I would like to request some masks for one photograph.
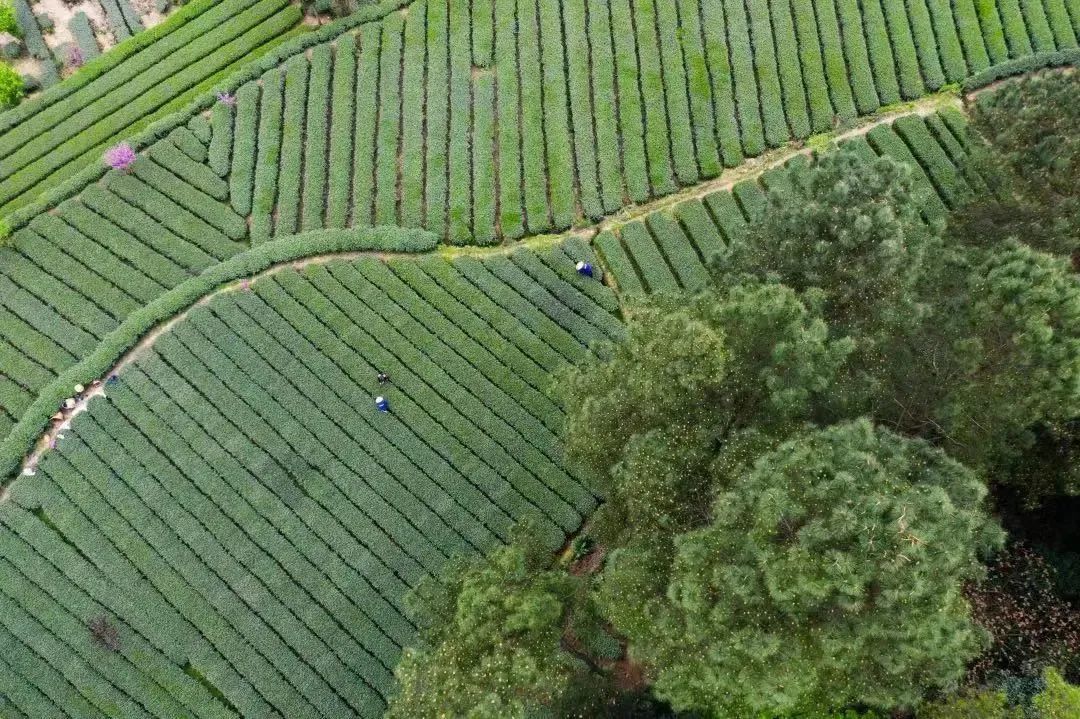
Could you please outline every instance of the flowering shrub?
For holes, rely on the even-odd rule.
[[[84,53],[78,45],[72,45],[69,50],[68,53],[67,63],[69,67],[76,69],[82,67],[85,61]]]
[[[125,171],[131,167],[137,159],[137,155],[131,146],[126,142],[121,142],[105,152],[104,159],[105,163],[111,168],[116,170]]]

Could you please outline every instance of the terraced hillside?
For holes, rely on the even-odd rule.
[[[950,14],[950,3],[909,3],[912,12],[890,18],[874,13],[875,3],[834,2],[756,4],[750,17],[741,2],[659,3],[452,3],[426,0],[404,6],[394,1],[371,7],[270,54],[221,86],[235,97],[235,108],[208,94],[188,110],[160,120],[139,140],[144,155],[130,175],[90,167],[10,215],[15,235],[0,255],[0,330],[8,351],[33,365],[19,376],[0,376],[0,435],[6,435],[45,384],[81,356],[140,304],[242,248],[297,231],[378,224],[428,228],[452,242],[487,244],[597,221],[629,204],[649,201],[703,181],[748,156],[933,89],[1009,58],[1040,58],[1054,48],[1073,48],[1080,11],[1074,0],[979,5],[980,12]],[[76,113],[5,158],[10,187],[58,168],[43,185],[69,176],[68,155],[85,162],[91,147],[82,134],[51,150],[67,126],[88,122],[86,111]],[[49,118],[60,118],[97,84],[90,84],[0,136],[0,144]],[[137,114],[125,86],[90,107]],[[244,13],[289,13],[261,0]],[[115,123],[107,118],[91,128],[98,143]],[[775,51],[775,47],[799,48],[799,63]],[[250,0],[228,0],[207,12],[220,12]],[[46,153],[16,173],[14,164],[40,152]]]
[[[153,120],[185,106],[199,85],[259,54],[300,21],[300,11],[285,0],[196,0],[161,25],[132,39],[84,67],[68,80],[0,116],[0,213],[9,213],[87,166],[99,163],[104,148],[147,127]]]
[[[236,286],[191,311],[128,366],[76,422],[72,435],[44,457],[36,476],[17,483],[1,510],[0,602],[4,617],[4,691],[37,716],[219,716],[234,708],[246,716],[377,716],[391,684],[391,669],[414,629],[400,608],[404,593],[453,554],[489,549],[523,516],[535,516],[548,546],[557,547],[596,501],[564,464],[557,437],[562,411],[545,393],[549,372],[582,356],[587,343],[620,335],[612,292],[572,272],[574,257],[595,260],[585,245],[572,240],[538,251],[527,249],[474,257],[318,262],[298,271],[286,265],[248,285]],[[78,627],[86,616],[101,614],[123,625],[124,649],[102,665]],[[375,412],[372,396],[386,394],[393,412]],[[377,386],[377,371],[389,372],[393,385]]]
[[[221,286],[123,359],[101,398],[93,398],[29,476],[17,479],[0,508],[0,630],[5,640],[3,689],[27,717],[68,713],[79,716],[379,716],[392,686],[392,667],[415,630],[401,606],[406,591],[455,553],[482,551],[506,539],[515,519],[535,517],[549,547],[559,546],[596,502],[564,460],[557,437],[563,412],[548,393],[552,372],[581,358],[590,343],[621,336],[616,295],[604,284],[573,271],[577,260],[601,263],[582,237],[572,236],[503,249],[451,251],[419,256],[370,253],[349,260],[322,255]],[[596,244],[623,292],[694,287],[704,275],[703,260],[733,242],[765,201],[765,188],[782,189],[787,170],[779,165],[761,178],[618,222],[596,236]],[[922,119],[912,116],[848,141],[868,151],[905,156],[908,137],[933,138],[933,144],[913,145],[919,158],[959,151],[963,118],[955,111]],[[118,652],[105,657],[81,627],[103,616],[123,638]],[[928,218],[945,207],[933,190],[954,166],[947,160],[922,177]],[[392,411],[380,414],[372,402],[377,393],[387,396]],[[378,384],[377,373],[388,372],[393,384]]]
[[[564,460],[558,437],[563,410],[549,392],[552,374],[583,357],[590,343],[621,336],[620,299],[628,294],[700,286],[707,262],[746,232],[774,189],[782,202],[788,163],[806,162],[819,133],[911,163],[925,192],[925,219],[936,219],[982,182],[958,169],[965,150],[964,119],[946,84],[1057,61],[1076,50],[1080,0],[772,0],[753,4],[735,0],[421,0],[378,4],[251,59],[296,19],[296,9],[274,0],[219,0],[124,60],[106,53],[97,80],[57,85],[38,101],[0,116],[0,193],[14,233],[0,253],[0,710],[3,717],[379,716],[393,687],[391,669],[416,630],[401,608],[405,592],[455,553],[488,550],[523,516],[535,516],[548,546],[559,546],[598,501]],[[80,412],[44,433],[58,401],[95,378],[106,381]],[[129,172],[97,166],[100,149],[123,138],[140,151]],[[95,640],[87,626],[107,627],[113,648]],[[186,109],[174,111],[193,89],[211,87]],[[595,279],[574,272],[578,259],[596,266]],[[375,409],[377,394],[388,397],[390,412]],[[237,71],[230,46],[249,60]]]

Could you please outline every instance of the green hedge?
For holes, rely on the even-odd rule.
[[[786,118],[781,85],[777,69],[776,51],[772,36],[773,32],[766,3],[750,2],[745,4],[749,10],[748,18],[750,37],[749,49],[758,80],[758,86],[766,143],[771,147],[777,147],[787,142],[791,135]],[[858,40],[862,41],[861,26]]]
[[[424,118],[421,112],[406,112],[402,118],[402,161],[400,225],[406,227],[421,227],[424,223]],[[423,108],[426,43],[426,4],[421,0],[412,5],[406,21],[403,56],[402,102],[405,108]],[[343,131],[351,138],[352,127],[346,127]]]
[[[127,351],[155,326],[182,311],[223,284],[258,273],[273,265],[288,262],[312,255],[369,250],[400,252],[422,252],[434,249],[439,238],[431,232],[387,227],[378,227],[362,230],[317,230],[258,246],[217,264],[130,313],[122,323],[106,335],[92,352],[45,387],[0,445],[0,476],[10,477],[42,431],[61,400],[71,395],[72,387],[99,378]]]
[[[895,70],[892,42],[880,0],[865,0],[862,4],[864,21],[866,28],[868,50],[878,94],[881,102],[886,105],[899,102],[901,98],[900,89]]]
[[[399,225],[397,214],[397,184],[400,110],[401,104],[400,91],[401,85],[403,33],[405,20],[400,14],[394,14],[385,19],[382,24],[382,42],[380,54],[379,112],[376,165],[374,225]],[[470,165],[465,162],[466,173]],[[464,195],[467,203],[468,195],[467,191]],[[470,133],[466,127],[465,136]]]
[[[549,186],[552,221],[546,230],[562,230],[570,227],[574,217],[574,161],[571,145],[571,135],[568,114],[566,75],[563,68],[564,52],[559,4],[548,2],[539,2],[539,37],[550,38],[547,42],[540,43],[542,60],[544,132],[547,146],[547,181]]]
[[[540,37],[535,0],[517,0],[518,30],[517,37],[520,80],[521,137],[524,195],[525,227],[532,234],[545,231],[550,225],[548,210],[543,129],[542,83],[540,43],[535,40]],[[440,197],[432,197],[429,192],[429,203],[437,208]],[[633,40],[632,35],[627,41],[632,47]]]
[[[1009,57],[1009,50],[1006,42],[1001,18],[995,0],[973,0],[977,17],[982,27],[983,38],[991,63],[998,64],[1007,61]]]
[[[302,178],[304,115],[306,111],[307,83],[309,71],[309,64],[306,57],[301,55],[289,59],[284,65],[285,81],[283,119],[280,162],[276,208],[275,236],[286,236],[297,232],[299,228]]]
[[[620,92],[616,104],[619,111],[619,127],[622,131],[622,161],[627,193],[634,202],[645,202],[651,195],[648,180],[640,92]],[[613,51],[614,65],[618,88],[633,87],[637,81],[636,51],[634,45],[633,21],[627,0],[612,0],[609,4],[611,16],[610,34],[614,38]],[[523,145],[523,158],[527,178],[530,174],[529,160],[531,149]],[[614,163],[619,153],[618,139],[612,133],[616,144],[608,146]],[[707,0],[718,6],[721,0]],[[721,6],[718,11],[722,20],[723,11]],[[599,47],[606,49],[603,43],[598,43]],[[601,65],[598,70],[602,71],[607,68]]]
[[[326,228],[343,228],[348,224],[351,195],[351,169],[353,146],[356,73],[356,35],[347,33],[339,39],[334,51],[329,148],[329,177],[326,216]],[[414,118],[419,123],[423,118]]]
[[[374,200],[375,196],[374,187],[376,167],[376,142],[378,112],[377,95],[379,83],[379,60],[382,35],[380,25],[373,23],[361,28],[359,35],[360,52],[357,63],[356,87],[355,96],[370,100],[357,102],[355,122],[355,145],[353,157],[352,180],[353,203],[352,222],[356,225],[373,225]],[[427,143],[429,164],[433,158],[431,104],[427,107],[428,133]],[[432,88],[429,74],[429,104],[437,95]],[[445,74],[445,66],[428,72]],[[431,170],[429,165],[428,182],[432,184]],[[434,204],[429,195],[429,206],[443,207]],[[425,225],[429,229],[436,230],[430,225]],[[429,193],[433,185],[429,184]]]
[[[499,193],[501,214],[499,221],[504,237],[516,240],[525,234],[522,194],[522,162],[519,152],[521,133],[517,120],[517,113],[520,105],[516,45],[517,41],[516,28],[510,23],[496,23],[495,55],[500,58],[494,69],[497,74],[498,95],[497,100],[499,159]],[[497,15],[509,17],[515,13],[515,0],[495,0],[495,11]]]
[[[1066,49],[1048,53],[1041,53],[1006,61],[992,66],[966,79],[962,84],[963,90],[969,92],[986,86],[998,80],[1012,76],[1033,72],[1047,68],[1070,66],[1080,66],[1080,50],[1074,49]]]
[[[95,36],[85,13],[80,11],[73,16],[69,23],[69,28],[87,63],[100,56],[101,52]]]
[[[811,6],[806,12],[817,12],[817,20],[824,59],[826,75],[836,114],[842,121],[854,118],[857,113],[850,80],[848,76],[844,52],[844,44],[841,39],[840,25],[833,0],[795,0]],[[888,2],[886,8],[898,5],[894,2]],[[903,27],[907,27],[905,19]]]
[[[310,57],[304,151],[304,169],[301,216],[301,231],[307,231],[323,227],[326,195],[327,169],[328,124],[330,109],[332,62],[332,48],[328,43],[314,48]]]
[[[681,26],[678,35],[686,63],[686,77],[698,165],[703,177],[713,177],[719,174],[723,168],[715,130],[720,126],[716,118],[710,67],[708,62],[706,42],[703,38],[698,0],[677,0]]]
[[[655,29],[655,5],[653,0],[632,3],[633,20],[637,32],[634,50],[638,56],[640,85],[644,109],[645,129],[645,147],[648,160],[648,174],[652,195],[668,194],[677,190],[669,149],[669,137],[663,75]]]
[[[758,89],[745,6],[742,0],[724,0],[726,18],[734,88],[734,93],[744,151],[747,156],[757,156],[766,149],[766,139],[758,96]],[[713,22],[720,18],[706,18],[706,22]]]
[[[699,180],[698,157],[694,141],[694,131],[688,94],[682,88],[688,88],[686,72],[680,38],[683,34],[679,27],[679,18],[675,0],[656,0],[656,13],[661,64],[667,100],[667,112],[670,130],[671,153],[675,175],[679,185],[691,185]],[[671,90],[678,87],[678,91]]]
[[[447,230],[449,240],[456,244],[472,243],[471,223],[472,201],[471,174],[471,112],[472,108],[471,83],[471,60],[468,4],[451,0],[449,4],[448,28],[450,71],[449,100],[450,111],[448,167]],[[380,121],[379,160],[379,173],[376,178],[378,203],[392,202],[394,187],[394,170],[386,164],[393,155],[384,144],[382,132],[396,133],[396,128],[385,129]],[[400,68],[400,42],[397,38],[402,29],[384,21],[384,29],[395,31],[391,37],[384,31],[383,69],[383,87],[387,86],[386,60],[389,41],[396,75]],[[396,96],[396,80],[391,95]]]
[[[594,115],[590,90],[590,76],[591,64],[586,60],[589,56],[585,7],[584,0],[567,0],[562,4],[563,20],[566,42],[565,50],[568,58],[568,90],[580,200],[583,213],[591,219],[598,220],[604,213],[600,196],[601,189],[597,174],[597,161],[593,127]],[[486,206],[494,200],[477,194],[474,201],[476,205],[474,224],[474,233],[479,244],[488,241],[489,236],[481,237],[486,231],[484,225],[491,212]],[[494,79],[487,79],[482,86],[482,91],[490,98],[494,98]],[[478,158],[491,151],[474,147],[474,158]]]
[[[259,114],[257,153],[255,160],[254,185],[252,203],[250,236],[253,245],[271,239],[273,230],[272,223],[280,161],[284,82],[282,69],[276,67],[262,77],[262,93]]]
[[[803,78],[802,54],[790,50],[798,47],[790,3],[772,2],[771,6],[772,26],[775,37],[781,82],[784,93],[785,112],[792,135],[797,138],[803,139],[809,136],[812,130],[806,91]]]
[[[855,102],[860,114],[871,113],[881,105],[874,79],[873,68],[863,29],[863,18],[858,0],[835,0],[838,12]]]
[[[984,41],[974,0],[956,0],[953,4],[954,21],[967,62],[969,72],[980,72],[986,69],[991,63]]]

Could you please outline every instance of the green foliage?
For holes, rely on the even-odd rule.
[[[984,690],[963,692],[940,701],[923,705],[918,712],[919,719],[1023,719],[1023,712],[1018,708],[1008,706],[1006,695],[1001,692]]]
[[[807,168],[795,168],[770,191],[768,206],[743,240],[714,262],[714,281],[722,286],[738,282],[741,272],[776,279],[805,296],[819,297],[831,337],[847,337],[855,343],[842,379],[833,386],[823,418],[851,417],[867,414],[903,433],[930,438],[956,457],[980,467],[1016,466],[1018,454],[1036,445],[1060,445],[1067,439],[1067,422],[1080,411],[1080,291],[1065,261],[1014,242],[1002,242],[992,250],[944,245],[936,227],[927,227],[920,216],[920,198],[909,169],[886,156],[867,162],[854,148],[826,156]],[[949,161],[923,124],[914,122],[899,128],[913,146],[938,148],[919,150],[943,185]],[[1027,487],[1032,499],[1061,480],[1045,478]],[[950,177],[957,193],[970,191],[961,178]]]
[[[885,707],[916,704],[925,688],[945,685],[963,675],[965,663],[986,641],[970,620],[959,586],[980,573],[979,554],[999,544],[1002,534],[981,509],[986,489],[972,472],[924,442],[905,439],[862,421],[807,432],[760,456],[714,497],[710,522],[676,538],[673,559],[654,544],[641,543],[621,548],[611,556],[600,587],[599,604],[630,642],[631,657],[644,663],[655,678],[654,691],[674,706],[728,717],[751,711],[787,712],[855,702]]]
[[[575,589],[575,580],[561,571],[544,569],[543,552],[519,543],[497,549],[486,559],[450,563],[439,582],[427,582],[418,592],[423,646],[406,649],[395,673],[401,690],[393,700],[386,715],[390,719],[409,719],[452,715],[481,718],[528,717],[557,704],[584,667],[560,646],[564,623]]]
[[[18,103],[24,92],[24,83],[22,78],[16,70],[9,64],[5,62],[0,62],[0,109],[12,106]]]
[[[11,0],[0,0],[0,33],[5,32],[18,37],[22,34],[20,30],[14,7]]]
[[[1013,704],[1004,692],[989,690],[967,690],[939,701],[922,705],[917,714],[918,719],[1070,719],[1080,715],[1080,686],[1069,684],[1055,667],[1046,667],[1041,676],[1042,689],[1025,701]]]
[[[815,396],[826,389],[852,347],[849,341],[830,342],[820,314],[800,300],[791,289],[772,283],[752,283],[702,293],[686,304],[653,297],[631,307],[628,340],[611,349],[609,361],[596,360],[569,370],[560,383],[569,410],[565,434],[568,452],[597,478],[598,488],[609,498],[604,510],[627,535],[682,531],[694,525],[708,504],[714,474],[728,468],[717,456],[717,448],[735,453],[756,442],[751,437],[780,436],[804,419]]]
[[[924,315],[915,292],[939,243],[922,222],[918,197],[910,169],[892,158],[882,157],[869,163],[850,148],[827,154],[809,168],[791,172],[791,191],[773,191],[761,222],[755,223],[744,241],[734,244],[731,255],[717,265],[717,284],[729,282],[732,275],[751,273],[774,278],[801,293],[813,287],[824,292],[824,313],[839,334],[854,334],[873,341],[892,334]]]
[[[939,376],[951,379],[933,415],[948,451],[976,464],[1005,461],[1034,442],[1030,429],[1039,422],[1057,428],[1080,413],[1080,290],[1066,262],[1015,242],[1006,242],[995,251],[970,253],[958,266],[943,264],[947,273],[957,272],[962,283],[955,295],[939,300],[938,322],[928,324],[925,332],[931,347],[947,348],[919,367],[917,372],[930,372],[937,361]],[[939,287],[958,279],[946,275]],[[1035,497],[1039,487],[1030,488]]]
[[[1032,703],[1038,713],[1039,719],[1069,719],[1080,715],[1080,686],[1072,685],[1065,681],[1059,672],[1052,667],[1046,669],[1043,674],[1045,689],[1034,697]]]
[[[1066,255],[1080,252],[1080,152],[1080,111],[1075,100],[1080,90],[1080,78],[1074,73],[1051,73],[1005,84],[999,88],[981,95],[971,107],[971,132],[973,147],[969,162],[971,171],[982,174],[993,193],[977,197],[952,219],[952,232],[962,241],[983,246],[993,246],[1006,237],[1014,237],[1038,249]]]

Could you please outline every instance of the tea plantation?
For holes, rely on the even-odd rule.
[[[408,591],[454,556],[491,551],[527,516],[552,551],[578,529],[600,500],[566,460],[560,438],[565,408],[552,392],[553,375],[597,343],[622,337],[621,298],[671,289],[697,289],[763,210],[768,192],[784,193],[788,172],[836,140],[870,157],[886,155],[910,164],[923,194],[923,219],[934,223],[986,184],[961,163],[969,148],[960,94],[1002,77],[1077,60],[1080,0],[386,0],[300,34],[301,9],[285,0],[193,0],[162,25],[131,37],[58,84],[0,115],[0,210],[7,233],[0,255],[0,717],[380,717],[394,691],[394,666],[418,630],[403,604]],[[133,164],[108,168],[101,153],[125,141],[136,152]],[[78,384],[85,398],[54,416]]]

